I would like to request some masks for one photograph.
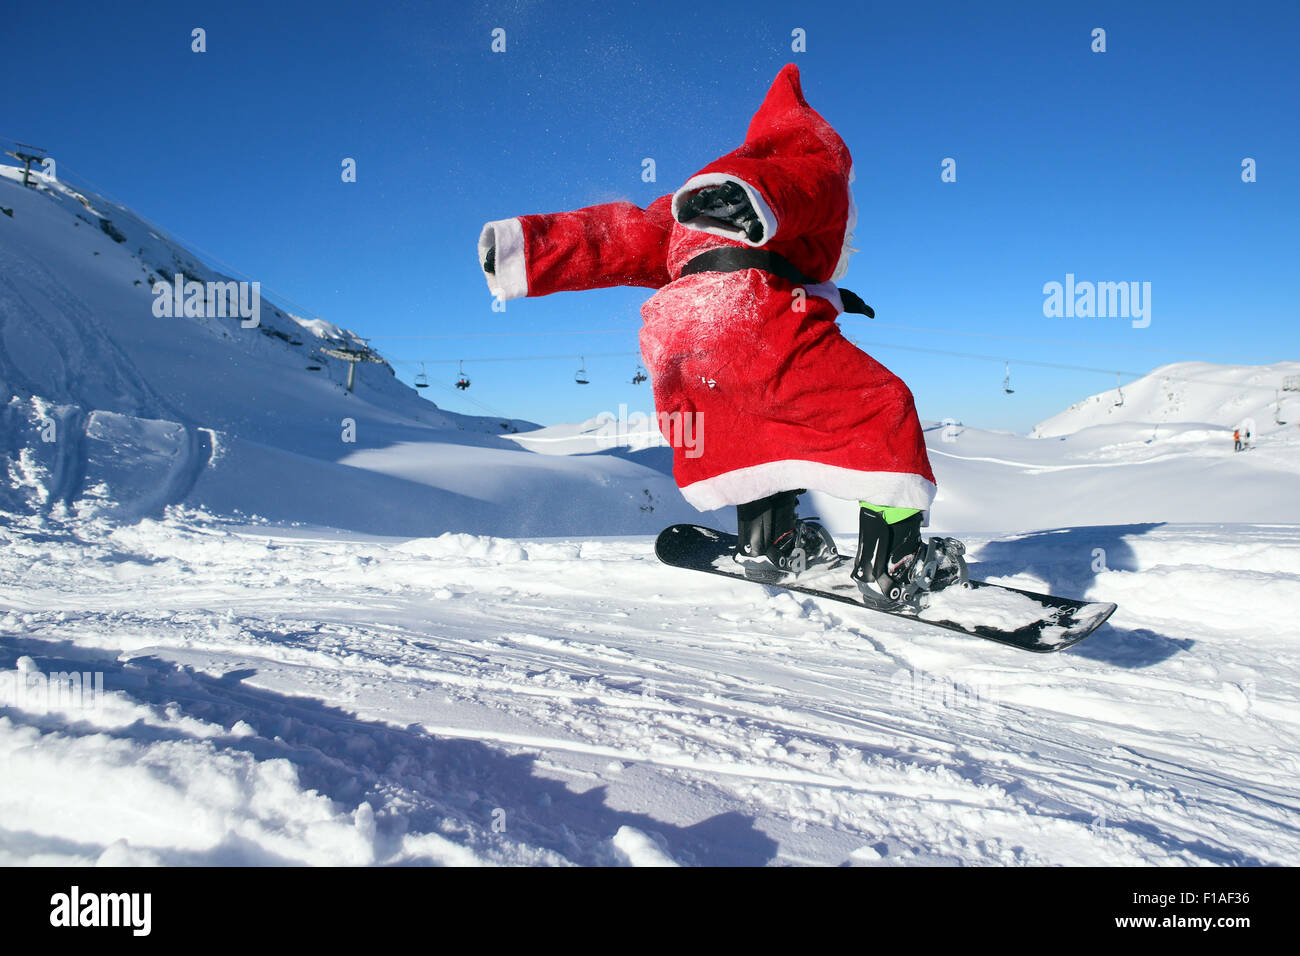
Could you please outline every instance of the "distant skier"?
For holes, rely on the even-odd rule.
[[[860,502],[859,541],[852,573],[868,603],[894,606],[964,577],[963,545],[952,538],[921,539],[921,527],[937,490],[912,396],[905,383],[843,337],[835,319],[846,309],[874,315],[859,298],[833,284],[847,269],[857,215],[850,185],[854,179],[851,154],[838,134],[804,99],[796,66],[782,68],[750,124],[744,145],[700,170],[678,189],[642,209],[624,201],[548,215],[528,215],[486,223],[477,247],[491,293],[504,299],[620,285],[659,289],[642,307],[641,346],[666,439],[674,448],[674,475],[686,500],[701,510],[737,505],[739,559],[759,573],[837,563],[841,559],[824,527],[796,516],[797,496],[810,488]],[[686,455],[679,429],[696,417],[709,425],[707,442]]]
[[[1240,452],[1242,448],[1241,434],[1240,429],[1234,429],[1233,435],[1234,441],[1234,452]]]

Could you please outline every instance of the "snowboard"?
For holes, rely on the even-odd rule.
[[[1081,601],[973,580],[966,586],[954,585],[929,595],[929,605],[919,611],[911,608],[884,610],[865,604],[857,586],[849,576],[847,565],[813,569],[796,578],[775,573],[768,577],[750,577],[733,559],[737,536],[698,525],[680,524],[663,529],[656,541],[655,550],[658,560],[675,567],[715,574],[833,600],[867,610],[904,618],[1037,653],[1056,652],[1077,644],[1103,624],[1118,607],[1114,604]]]

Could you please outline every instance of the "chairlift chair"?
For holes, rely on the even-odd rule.
[[[463,371],[463,360],[461,360],[458,365],[459,372],[457,381],[454,386],[459,390],[467,390],[471,384],[470,380]]]
[[[580,357],[580,367],[574,376],[576,384],[583,385],[589,384],[589,380],[585,367],[585,358]]]
[[[1122,407],[1125,403],[1125,398],[1122,389],[1122,383],[1120,373],[1117,373],[1117,386],[1118,398],[1114,403],[1114,407]]]
[[[425,366],[423,362],[421,362],[421,370],[414,380],[414,384],[417,389],[429,388],[429,384],[425,370]]]
[[[1014,389],[1010,387],[1011,377],[1010,379],[1009,362],[1006,363],[1005,376],[1002,385],[1002,389],[1005,394],[1014,394]]]
[[[632,380],[631,379],[632,384],[637,385],[647,381],[648,377],[642,366],[638,364]]]

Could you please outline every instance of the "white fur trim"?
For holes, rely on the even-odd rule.
[[[848,198],[849,204],[845,235],[842,244],[841,253],[831,277],[832,281],[841,279],[847,272],[850,256],[859,250],[852,247],[858,216],[852,185],[856,176],[852,165],[849,174]]]
[[[673,194],[672,211],[675,220],[688,228],[742,242],[747,245],[755,247],[765,244],[775,234],[778,224],[776,216],[760,193],[748,183],[738,177],[722,173],[711,173],[694,176]],[[680,207],[688,195],[704,187],[730,182],[736,183],[744,189],[763,226],[763,235],[759,241],[751,242],[743,231],[727,223],[705,216],[699,217],[683,224],[679,217]]]
[[[829,301],[836,310],[837,314],[842,314],[845,310],[839,288],[832,281],[814,284],[805,284],[803,287],[808,295],[817,296]]]
[[[686,500],[698,510],[707,511],[757,500],[781,491],[806,488],[847,500],[866,500],[876,504],[929,510],[937,490],[935,484],[919,475],[896,472],[869,472],[798,459],[769,462],[731,471],[682,487],[681,491]]]
[[[478,243],[479,264],[483,265],[488,250],[495,248],[495,274],[484,274],[492,294],[505,300],[528,296],[528,290],[522,224],[518,218],[488,222],[483,228]]]

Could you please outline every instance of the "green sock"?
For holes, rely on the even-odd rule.
[[[887,523],[891,525],[907,519],[919,513],[919,509],[897,507],[877,506],[864,501],[860,501],[860,506],[873,511],[881,515]]]

